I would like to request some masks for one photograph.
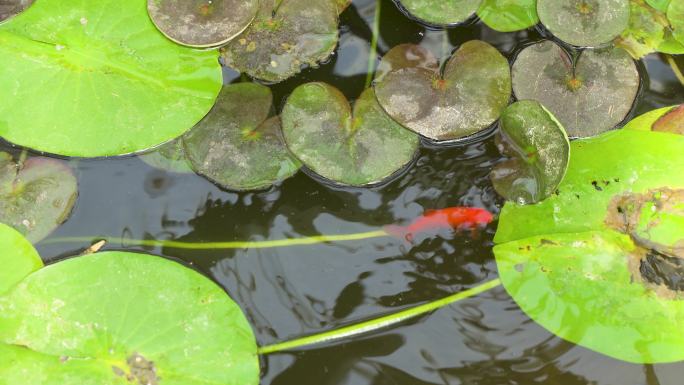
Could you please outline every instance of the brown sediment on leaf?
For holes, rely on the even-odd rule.
[[[158,385],[160,379],[157,375],[157,370],[153,362],[148,360],[138,353],[135,353],[127,359],[128,372],[117,366],[112,366],[112,370],[116,376],[125,378],[129,383],[143,385]]]

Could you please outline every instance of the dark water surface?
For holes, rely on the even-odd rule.
[[[491,134],[475,143],[445,148],[424,147],[414,165],[387,186],[368,189],[331,187],[302,173],[269,190],[256,193],[237,193],[222,190],[200,176],[169,173],[154,169],[133,156],[111,160],[75,160],[81,193],[72,216],[50,238],[120,236],[137,239],[173,239],[191,242],[278,239],[323,234],[343,234],[376,230],[383,225],[410,221],[428,209],[462,205],[483,207],[497,213],[502,205],[487,178],[490,169],[500,158]],[[619,362],[557,338],[526,317],[503,289],[499,288],[472,299],[378,333],[347,341],[290,353],[276,354],[262,359],[262,384],[315,385],[453,384],[674,385],[684,384],[684,364],[645,366]],[[477,240],[465,234],[446,234],[418,239],[414,248],[392,238],[276,249],[217,251],[194,251],[109,244],[106,249],[142,250],[185,261],[220,283],[248,315],[260,346],[326,330],[447,296],[498,276],[491,249],[496,222]],[[326,81],[341,89],[351,100],[358,96],[364,88],[375,0],[357,0],[341,17],[341,45],[330,62],[290,80],[272,87],[280,109],[286,96],[298,85],[310,81]],[[390,0],[383,0],[379,54],[398,44],[412,42],[424,45],[443,58],[463,42],[473,39],[484,39],[512,58],[522,45],[545,37],[542,30],[503,34],[476,23],[444,31],[431,31],[405,17]],[[634,113],[684,102],[684,90],[663,58],[653,54],[644,60],[644,88]],[[39,244],[41,254],[53,261],[82,250],[87,244]],[[239,81],[239,75],[226,68],[226,82]]]

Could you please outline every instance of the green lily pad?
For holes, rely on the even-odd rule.
[[[433,71],[438,71],[440,66],[439,60],[428,50],[421,46],[413,44],[402,44],[394,47],[384,55],[376,70],[375,77],[375,81],[379,82],[390,72],[405,68],[413,68],[418,67],[427,69]]]
[[[640,79],[636,64],[627,52],[621,49],[612,48],[603,50],[584,50],[574,66],[569,55],[559,46],[551,41],[544,41],[528,47],[521,51],[513,66],[512,72],[514,93],[518,99],[529,99],[539,101],[554,114],[566,129],[570,137],[590,137],[612,129],[625,119],[632,107],[639,89]]]
[[[615,45],[628,51],[633,58],[639,59],[657,50],[665,44],[666,32],[669,28],[669,23],[664,14],[646,4],[640,0],[630,0],[630,7],[631,11],[630,18],[629,27],[622,32],[621,36],[616,39]]]
[[[2,268],[0,270],[0,295],[13,287],[31,273],[41,268],[43,265],[42,261],[38,253],[30,242],[21,234],[12,228],[0,222],[0,264]]]
[[[681,283],[684,249],[684,144],[684,137],[667,133],[633,130],[620,130],[572,143],[572,157],[567,175],[554,195],[537,205],[523,206],[508,202],[502,210],[494,250],[502,281],[507,290],[530,317],[558,336],[617,359],[638,363],[660,363],[684,360],[684,336],[681,332],[681,321],[684,317],[684,287]]]
[[[266,188],[295,174],[300,168],[299,162],[290,154],[281,137],[281,126],[278,116],[269,117],[273,108],[273,97],[268,87],[252,83],[239,83],[223,87],[215,106],[205,119],[187,134],[183,139],[187,156],[195,170],[223,187],[234,190],[252,190]]]
[[[681,105],[669,111],[655,122],[652,127],[653,131],[673,133],[672,134],[684,135],[684,105]]]
[[[64,0],[41,0],[20,15],[0,25],[0,101],[0,136],[11,142],[41,151],[63,155],[87,157],[118,155],[144,150],[176,138],[197,123],[210,109],[221,87],[222,75],[216,52],[192,50],[173,43],[160,34],[149,19],[144,5],[139,0],[99,1]]]
[[[482,0],[402,0],[398,3],[412,16],[420,21],[431,25],[446,26],[458,24],[463,22],[470,18],[477,10]]]
[[[247,30],[223,49],[223,58],[228,65],[255,78],[271,82],[280,82],[300,72],[303,66],[316,66],[331,55],[338,43],[338,6],[335,0],[263,0],[257,17]]]
[[[178,173],[194,173],[190,162],[187,157],[183,140],[179,138],[163,145],[152,151],[139,156],[139,159],[151,166],[158,169]]]
[[[147,8],[151,19],[161,32],[173,41],[184,45],[196,47],[213,47],[225,44],[244,31],[255,17],[259,7],[259,0],[147,0]]]
[[[34,0],[0,0],[0,22],[1,22],[22,12],[33,4]]]
[[[366,89],[355,103],[353,114],[346,98],[339,90],[325,83],[307,83],[295,89],[288,99],[282,113],[284,138],[291,151],[312,171],[332,181],[346,185],[361,186],[379,183],[407,165],[416,155],[419,143],[418,136],[407,130],[387,116],[377,102],[373,89]]]
[[[491,126],[498,118],[509,102],[511,93],[511,75],[508,62],[497,49],[482,41],[475,40],[464,43],[446,63],[442,76],[438,70],[421,67],[408,67],[389,72],[379,81],[375,83],[375,90],[379,103],[392,118],[406,127],[430,139],[442,141],[460,139],[477,133]]]
[[[512,32],[526,29],[539,23],[539,18],[537,12],[537,0],[484,0],[477,11],[478,17],[488,26],[496,31],[505,32]]]
[[[671,24],[673,31],[673,36],[680,44],[684,44],[684,2],[680,1],[672,1],[669,6],[667,12],[667,17]]]
[[[570,154],[570,143],[563,127],[548,110],[539,103],[534,101],[519,101],[508,107],[502,115],[500,126],[501,130],[498,137],[502,152],[513,158],[495,166],[491,174],[491,178],[496,191],[506,199],[521,204],[528,204],[540,202],[553,194],[565,175],[568,165]]]
[[[675,108],[676,107],[666,107],[650,111],[635,118],[629,121],[622,129],[629,130],[651,131],[655,122],[659,120],[663,116]]]
[[[0,217],[3,222],[15,228],[32,242],[38,242],[48,235],[58,226],[65,221],[71,212],[78,194],[78,186],[76,178],[72,170],[65,162],[55,159],[36,157],[30,158],[22,164],[15,162],[9,154],[0,152]]]
[[[646,3],[652,7],[663,13],[667,12],[668,7],[671,1],[672,0],[646,0]],[[634,1],[636,0],[631,0]]]
[[[4,382],[10,384],[26,383],[48,385],[112,384],[195,385],[225,384],[256,385],[259,381],[259,365],[256,353],[257,346],[251,329],[240,309],[222,289],[203,276],[174,262],[148,255],[118,252],[105,252],[71,259],[44,268],[30,275],[0,300],[0,373]]]
[[[587,47],[597,47],[607,44],[617,37],[628,27],[630,15],[630,0],[537,0],[537,9],[540,20],[556,37],[565,42],[576,46]]]

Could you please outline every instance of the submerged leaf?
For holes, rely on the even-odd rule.
[[[213,47],[225,44],[244,31],[255,17],[259,7],[259,0],[147,0],[147,6],[150,17],[160,31],[170,39],[180,44],[196,47]]]
[[[179,138],[163,145],[150,152],[140,155],[139,159],[151,166],[161,170],[178,173],[194,173],[190,163],[186,156],[184,144],[182,138]]]
[[[0,378],[8,384],[77,385],[87,384],[208,385],[256,385],[259,381],[259,366],[253,333],[241,310],[220,287],[201,275],[177,263],[149,255],[119,252],[106,252],[70,259],[44,268],[30,275],[0,300]]]
[[[43,266],[42,260],[30,242],[21,234],[12,228],[0,222],[0,267],[0,295],[4,293],[13,287],[31,273],[37,270]]]
[[[535,25],[540,21],[537,12],[537,0],[484,0],[476,12],[480,19],[488,26],[496,31],[505,32],[512,32],[526,29]]]
[[[22,12],[26,9],[33,4],[34,0],[0,0],[0,22],[1,22]]]
[[[300,72],[304,65],[315,66],[329,57],[336,47],[338,40],[338,6],[336,0],[263,0],[257,17],[244,33],[232,41],[223,49],[223,57],[227,65],[258,79],[273,82],[280,82]]]
[[[297,88],[288,99],[282,113],[284,138],[288,146],[297,157],[309,168],[316,173],[335,182],[347,185],[361,186],[379,183],[407,165],[416,155],[419,143],[418,136],[407,130],[387,116],[377,102],[372,88],[364,91],[355,104],[353,114],[346,98],[339,90],[325,83],[307,83]]]
[[[511,91],[511,76],[508,62],[496,48],[482,41],[474,40],[465,43],[459,48],[446,64],[443,75],[436,69],[421,67],[407,67],[389,72],[379,81],[375,83],[375,90],[379,103],[392,118],[406,127],[432,140],[452,140],[464,138],[477,133],[491,126],[498,118],[509,102]]]
[[[299,163],[289,152],[281,138],[280,119],[276,116],[268,118],[272,110],[272,94],[268,87],[253,83],[239,83],[225,86],[211,112],[183,138],[187,156],[196,171],[222,186],[235,190],[253,190],[266,188],[295,174],[300,167]]]
[[[422,22],[432,25],[446,26],[461,23],[470,18],[477,10],[482,0],[400,0],[399,3],[412,16]]]
[[[629,26],[630,10],[630,0],[538,0],[537,8],[541,22],[559,39],[572,45],[584,47],[597,47],[608,43],[621,34]]]
[[[43,239],[67,219],[73,208],[78,192],[77,180],[72,170],[65,162],[54,159],[38,157],[30,158],[22,164],[15,162],[9,154],[0,152],[0,217],[2,222],[12,226],[34,243]]]
[[[162,36],[151,22],[140,0],[111,0],[93,1],[71,0],[41,0],[20,15],[0,25],[0,136],[11,142],[41,151],[63,155],[89,157],[126,154],[147,149],[176,138],[195,124],[209,111],[221,87],[222,75],[216,52],[194,50],[177,45]]]
[[[625,119],[631,109],[639,89],[640,77],[635,63],[625,50],[613,48],[602,50],[584,50],[575,65],[567,53],[558,45],[551,41],[544,41],[526,48],[519,54],[513,66],[513,89],[517,99],[529,99],[539,101],[554,114],[566,129],[570,137],[590,137],[612,129]]]
[[[566,172],[570,155],[570,144],[564,129],[551,113],[546,110],[542,105],[534,101],[519,101],[508,107],[501,116],[501,129],[499,139],[503,152],[513,158],[505,162],[498,164],[492,171],[491,178],[496,191],[506,199],[521,204],[527,204],[540,202],[553,194],[562,180]]]

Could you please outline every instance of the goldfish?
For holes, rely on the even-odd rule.
[[[411,223],[405,226],[391,225],[385,226],[384,230],[390,235],[405,239],[412,244],[415,233],[416,234],[442,229],[467,230],[476,230],[487,225],[493,221],[494,215],[487,210],[479,208],[457,207],[451,207],[443,209],[426,211],[424,215],[416,219]]]

